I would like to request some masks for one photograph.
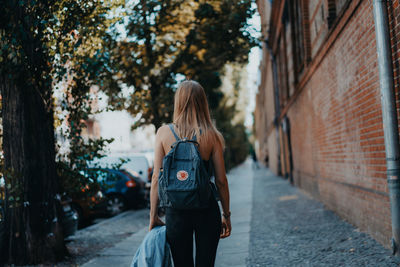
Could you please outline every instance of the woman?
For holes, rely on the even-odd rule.
[[[166,230],[167,240],[170,246],[175,267],[189,267],[194,266],[193,257],[193,232],[195,235],[196,249],[195,266],[202,266],[207,267],[214,266],[215,258],[219,239],[228,237],[231,232],[231,228],[229,204],[229,190],[224,166],[223,151],[224,140],[222,136],[213,125],[211,120],[206,97],[204,90],[200,84],[194,81],[185,81],[180,84],[175,94],[173,119],[174,123],[174,130],[181,139],[185,138],[191,139],[196,136],[198,141],[200,154],[205,163],[212,161],[214,168],[215,180],[220,196],[223,211],[222,216],[217,202],[213,195],[208,208],[199,210],[179,210],[171,208],[166,208]],[[163,158],[170,150],[172,145],[176,140],[174,135],[168,125],[159,128],[156,135],[154,166],[150,196],[151,205],[149,230],[157,226],[164,224],[158,216],[158,178]]]

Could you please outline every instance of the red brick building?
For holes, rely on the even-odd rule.
[[[370,234],[381,243],[388,247],[391,236],[391,217],[389,196],[387,183],[385,151],[380,94],[379,74],[372,0],[284,0],[280,1],[258,0],[257,4],[261,18],[263,37],[267,39],[264,43],[262,61],[260,67],[261,80],[256,101],[255,120],[259,159],[269,165],[272,171],[290,179],[295,185],[308,192],[342,217],[362,230]],[[399,94],[400,16],[399,0],[387,1],[391,39],[395,91],[397,99]],[[276,63],[275,73],[273,59]]]

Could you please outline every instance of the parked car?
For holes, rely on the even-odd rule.
[[[99,180],[102,185],[102,189],[107,198],[107,213],[112,216],[117,214],[129,208],[134,208],[142,206],[145,204],[145,184],[140,177],[136,176],[128,171],[124,169],[117,170],[111,169],[100,169],[103,173]]]
[[[61,203],[63,211],[61,219],[63,230],[64,238],[65,238],[72,235],[77,231],[78,227],[79,220],[71,206],[72,201],[70,198],[66,198],[61,200]]]
[[[103,193],[100,188],[91,188],[87,186],[83,188],[82,187],[81,192],[75,194],[71,196],[71,208],[74,214],[78,219],[78,227],[81,228],[88,224],[92,218],[99,216],[103,216],[107,215],[107,197]]]
[[[111,168],[111,165],[119,163],[121,158],[129,160],[123,164],[119,167],[126,170],[130,173],[141,178],[145,182],[149,181],[152,171],[152,167],[149,162],[148,158],[143,154],[126,155],[120,154],[122,155],[114,155],[102,158],[97,162],[103,168]]]

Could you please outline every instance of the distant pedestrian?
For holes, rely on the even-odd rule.
[[[175,94],[173,124],[163,126],[159,128],[156,135],[154,165],[150,197],[151,205],[149,230],[164,224],[157,214],[158,204],[164,201],[164,192],[159,190],[165,185],[158,182],[166,180],[179,186],[193,178],[194,173],[190,171],[193,167],[187,170],[168,170],[168,173],[177,172],[175,176],[165,174],[165,170],[160,170],[170,151],[178,151],[177,143],[183,142],[188,148],[188,158],[194,151],[190,148],[195,148],[203,161],[202,166],[212,166],[207,171],[210,175],[213,168],[215,173],[215,182],[221,202],[223,212],[222,216],[215,194],[208,194],[207,207],[182,209],[172,205],[166,205],[166,235],[171,251],[175,267],[194,267],[193,252],[193,232],[195,237],[196,249],[195,266],[214,266],[219,239],[227,237],[231,234],[231,227],[229,203],[229,190],[225,171],[223,154],[224,140],[222,136],[212,123],[204,90],[200,84],[194,81],[184,81],[179,86]],[[179,200],[179,193],[167,191],[172,196],[176,196],[175,202]],[[188,141],[197,145],[191,147]],[[207,181],[211,188],[213,184]],[[205,194],[202,190],[198,194]],[[184,202],[180,205],[190,204]],[[188,162],[189,166],[194,162]],[[164,165],[164,169],[169,167]],[[163,177],[164,174],[169,177]]]
[[[250,152],[253,162],[253,168],[258,169],[259,169],[259,166],[256,153],[252,145],[250,145]]]

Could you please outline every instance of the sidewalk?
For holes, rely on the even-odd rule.
[[[348,223],[342,220],[334,213],[324,208],[323,204],[313,199],[297,188],[290,185],[288,181],[276,176],[267,169],[263,168],[255,171],[253,181],[253,198],[249,254],[247,262],[247,266],[357,266],[399,266],[399,258],[391,256],[391,252],[382,246],[368,235],[361,232]]]
[[[232,232],[230,237],[225,239],[221,239],[219,244],[215,266],[220,267],[242,266],[246,266],[246,260],[249,255],[250,231],[252,199],[253,177],[253,172],[250,161],[246,161],[244,164],[230,171],[228,175],[230,194]]]
[[[252,194],[252,183],[253,175],[249,161],[242,166],[231,171],[228,175],[228,179],[230,187],[231,199],[232,223],[232,235],[228,238],[220,241],[217,258],[216,266],[220,267],[231,266],[246,266],[246,259],[248,255],[250,229]],[[149,228],[145,227],[139,231],[120,242],[113,247],[105,249],[99,252],[96,258],[81,266],[86,267],[130,266],[131,261],[136,251],[147,232]]]
[[[290,185],[288,181],[274,175],[264,167],[253,171],[250,160],[231,171],[228,175],[231,197],[232,225],[232,235],[228,238],[220,241],[216,263],[215,267],[252,266],[399,266],[400,260],[390,255],[390,251],[384,248],[366,234],[360,232],[352,226],[339,218],[333,212],[326,210],[322,204],[309,197],[300,190]],[[112,247],[100,251],[97,257],[82,266],[89,267],[100,266],[129,266],[132,258],[141,241],[147,232],[147,226]]]

